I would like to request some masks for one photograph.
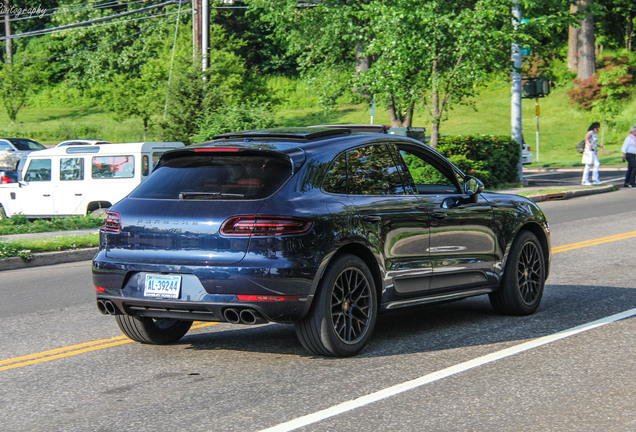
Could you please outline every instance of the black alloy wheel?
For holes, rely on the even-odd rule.
[[[510,250],[501,287],[489,295],[492,306],[499,312],[512,315],[525,315],[532,314],[539,306],[544,291],[546,269],[544,255],[537,237],[529,231],[523,231],[519,235]]]
[[[352,255],[344,255],[339,257],[331,264],[322,280],[311,310],[309,315],[295,325],[298,338],[306,349],[315,354],[329,356],[339,356],[343,357],[355,355],[361,351],[367,343],[373,331],[377,316],[377,298],[375,284],[369,268],[360,258]]]

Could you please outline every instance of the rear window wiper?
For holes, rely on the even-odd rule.
[[[243,198],[246,196],[243,194],[230,193],[212,192],[179,192],[179,200],[198,199],[205,199],[228,198]]]

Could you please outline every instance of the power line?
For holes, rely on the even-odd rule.
[[[90,24],[108,21],[114,19],[159,8],[178,3],[189,3],[190,0],[169,0],[162,3],[133,10],[107,16],[90,20],[69,24],[52,28],[38,30],[0,37],[0,40],[4,40],[45,34],[62,30],[78,27],[85,27]]]
[[[119,6],[124,6],[136,3],[146,3],[152,0],[132,0],[125,2],[117,0],[111,0],[106,2],[97,4],[79,3],[74,5],[57,7],[52,9],[45,9],[43,14],[30,13],[34,8],[23,8],[21,13],[9,14],[16,17],[9,20],[13,22],[28,19],[36,19],[51,16],[57,16],[65,14],[92,10],[103,9]],[[79,7],[72,10],[72,6],[82,5]],[[30,15],[21,17],[20,15],[26,15],[28,11]],[[51,10],[54,12],[49,12]]]
[[[48,60],[74,55],[83,52],[95,50],[95,49],[122,41],[136,36],[163,25],[169,23],[173,19],[169,19],[162,22],[146,28],[127,36],[122,37],[118,39],[100,44],[87,48],[53,56],[46,57],[35,59],[31,59],[19,61],[13,61],[13,63],[32,63],[40,61]],[[174,16],[174,12],[169,14]]]

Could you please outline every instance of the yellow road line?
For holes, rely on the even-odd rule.
[[[633,232],[629,232],[606,237],[565,245],[552,248],[552,253],[556,253],[573,250],[579,248],[592,246],[615,241],[629,238],[636,237],[636,231],[631,231]]]
[[[0,361],[0,371],[16,368],[71,356],[134,342],[125,336],[119,336],[111,338],[98,340],[41,352]],[[636,237],[636,231],[625,233],[556,247],[552,247],[552,253],[558,253],[620,240]],[[190,329],[196,329],[218,324],[218,322],[195,323]]]
[[[119,336],[111,338],[93,341],[27,355],[0,361],[0,371],[7,370],[62,358],[93,351],[129,343],[133,341],[125,336]],[[217,322],[208,322],[206,323],[199,323],[192,326],[191,329],[197,329],[217,324]]]

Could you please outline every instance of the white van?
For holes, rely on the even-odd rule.
[[[28,217],[55,217],[104,213],[106,209],[127,195],[151,173],[156,163],[164,152],[185,146],[180,142],[141,142],[133,143],[69,146],[57,147],[32,153],[18,163],[18,183],[0,184],[0,217],[22,214]]]

